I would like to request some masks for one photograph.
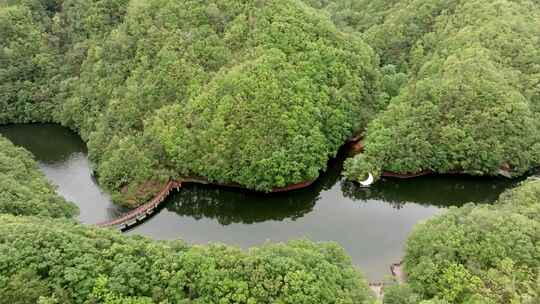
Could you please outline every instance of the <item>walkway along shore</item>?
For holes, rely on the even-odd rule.
[[[169,181],[161,191],[157,194],[148,202],[130,211],[115,219],[97,224],[98,227],[116,227],[121,230],[125,230],[138,224],[145,220],[148,216],[152,215],[159,206],[169,195],[173,190],[178,190],[182,187],[182,183],[177,181]]]
[[[98,227],[109,228],[115,227],[120,230],[124,231],[142,223],[149,217],[153,215],[160,206],[173,191],[179,191],[186,184],[190,183],[212,185],[234,188],[245,189],[242,185],[236,184],[214,183],[202,178],[197,178],[191,177],[168,181],[166,185],[148,202],[124,214],[117,218],[97,224]],[[279,188],[275,188],[269,193],[281,193],[306,188],[312,185],[315,180],[293,184]],[[400,284],[405,282],[405,276],[402,269],[402,262],[395,263],[390,266],[390,272],[395,281]],[[348,145],[351,151],[355,153],[361,153],[364,147],[360,135],[347,141],[345,145]],[[383,299],[385,282],[373,282],[368,284],[378,298]],[[426,171],[421,173],[406,175],[387,172],[383,173],[385,177],[408,178],[431,174],[432,172]]]
[[[403,261],[400,262],[391,264],[390,269],[391,276],[393,279],[395,281],[389,284],[404,284],[406,281],[406,276],[403,270]],[[378,299],[382,300],[384,296],[384,288],[387,284],[384,282],[371,282],[373,283],[369,283],[369,287],[370,287],[377,297]]]
[[[173,190],[179,191],[182,188],[183,184],[191,183],[198,184],[208,184],[225,187],[244,189],[246,188],[238,184],[233,184],[213,183],[203,178],[184,178],[179,180],[172,180],[167,183],[162,190],[155,195],[150,201],[124,214],[117,218],[97,224],[98,227],[116,227],[122,231],[133,227],[141,223],[154,213],[159,206],[163,203]],[[312,185],[314,181],[301,182],[303,183],[292,184],[288,186],[280,188],[275,188],[269,193],[278,193],[296,190],[308,187]]]
[[[394,277],[397,283],[402,284],[406,282],[406,275],[403,269],[403,261],[398,262],[400,263],[395,263],[390,266],[391,273],[393,277]]]
[[[96,224],[99,227],[116,227],[122,231],[133,227],[141,223],[151,215],[155,213],[156,210],[173,190],[179,191],[183,184],[191,183],[220,186],[225,187],[243,189],[247,188],[239,184],[229,183],[220,183],[212,182],[202,177],[188,177],[177,180],[172,180],[168,182],[160,192],[155,195],[155,197],[148,202],[115,219]],[[316,181],[314,180],[311,180],[293,184],[283,187],[275,188],[270,191],[270,193],[279,193],[297,190],[309,187]],[[344,145],[352,148],[359,143],[361,143],[362,138],[360,136],[356,136],[346,141]]]
[[[209,181],[202,177],[188,177],[169,181],[160,192],[155,195],[155,197],[148,202],[115,219],[97,224],[100,227],[117,227],[121,230],[125,230],[133,227],[141,223],[151,215],[155,213],[156,210],[163,202],[173,190],[179,191],[183,184],[190,183],[203,184],[242,189],[247,189],[240,184],[228,183],[217,183]],[[293,184],[283,187],[271,189],[270,193],[279,193],[297,190],[309,187],[316,181],[311,180]],[[364,148],[361,136],[356,136],[346,141],[344,145],[355,154],[363,152]],[[422,172],[410,174],[400,174],[389,172],[383,172],[382,177],[405,178],[412,178],[425,175],[433,174],[433,171],[422,171]]]

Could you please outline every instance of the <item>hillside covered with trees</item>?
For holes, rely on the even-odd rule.
[[[346,0],[240,1],[100,0],[90,1],[58,0],[4,0],[0,6],[0,55],[1,123],[38,121],[59,122],[79,132],[86,142],[101,185],[114,193],[115,200],[132,205],[141,202],[157,191],[161,181],[184,176],[199,177],[218,183],[232,183],[263,191],[315,179],[341,145],[358,132],[363,131],[365,152],[347,163],[346,177],[355,180],[364,179],[369,171],[379,176],[382,172],[411,173],[423,171],[519,176],[540,163],[540,77],[540,5],[530,0],[419,1],[411,0],[350,1]]]
[[[153,195],[164,181],[188,176],[265,191],[316,178],[348,138],[362,134],[364,151],[346,162],[345,177],[362,181],[370,172],[379,177],[384,171],[404,174],[422,172],[517,176],[540,164],[540,3],[535,0],[245,0],[90,0],[0,0],[0,123],[56,122],[75,130],[86,141],[98,181],[119,202],[133,206]],[[79,225],[73,220],[78,208],[57,195],[28,152],[0,137],[0,303],[250,303],[375,303],[365,280],[339,246],[302,241],[267,245],[246,251],[224,245],[194,246],[179,241],[160,242],[141,237],[127,237],[113,231]],[[385,303],[477,304],[538,303],[540,299],[540,182],[533,179],[502,195],[494,205],[464,205],[417,226],[407,244],[405,266],[409,283],[387,289]],[[178,211],[195,214],[197,203]]]
[[[171,242],[159,242],[140,237],[127,237],[110,230],[86,227],[67,221],[12,217],[0,215],[0,285],[1,303],[36,303],[37,298],[43,303],[232,303],[373,303],[374,299],[365,281],[358,271],[352,267],[350,260],[342,249],[334,244],[318,244],[307,241],[296,241],[285,244],[269,244],[246,252],[239,249],[217,244],[208,246],[191,246],[179,241]]]
[[[383,171],[402,173],[414,173],[428,170],[440,173],[461,172],[472,174],[507,175],[518,176],[540,163],[540,8],[537,1],[482,0],[466,1],[373,1],[379,3],[386,2],[384,16],[368,22],[370,26],[355,22],[355,14],[337,4],[327,6],[334,19],[346,14],[350,29],[361,31],[360,35],[377,51],[383,66],[391,65],[408,76],[408,80],[386,109],[370,123],[365,133],[365,152],[348,163],[347,176],[353,179],[364,179],[368,170],[378,175]]]
[[[411,301],[407,302],[406,298],[437,298],[443,303],[512,303],[531,304],[540,302],[540,179],[536,178],[528,181],[516,188],[504,193],[494,205],[476,205],[470,204],[460,208],[455,208],[444,214],[416,227],[407,243],[405,266],[409,282],[409,287],[402,287],[402,298],[400,303],[417,303]],[[410,287],[409,292],[403,292]]]
[[[340,32],[323,14],[299,1],[111,1],[22,1],[9,1],[0,7],[3,26],[1,58],[7,63],[0,74],[4,93],[0,102],[5,109],[0,122],[57,121],[79,132],[88,143],[90,156],[96,167],[100,183],[110,191],[124,190],[117,200],[125,202],[131,193],[141,193],[139,185],[180,176],[195,176],[222,183],[236,183],[248,188],[265,191],[316,178],[346,139],[365,127],[373,115],[384,108],[388,98],[379,91],[380,75],[377,56],[358,36]]]

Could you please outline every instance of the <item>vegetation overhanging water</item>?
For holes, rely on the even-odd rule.
[[[379,280],[388,274],[388,265],[401,259],[405,240],[416,223],[431,217],[451,206],[458,206],[465,202],[492,202],[504,190],[514,185],[517,181],[459,176],[438,176],[424,177],[408,180],[384,180],[368,189],[362,188],[341,179],[343,153],[330,163],[328,169],[314,185],[309,188],[288,193],[265,195],[258,193],[220,187],[193,185],[185,188],[169,198],[162,210],[150,220],[128,233],[146,235],[158,239],[173,239],[180,238],[194,243],[221,242],[240,246],[244,248],[260,244],[266,241],[283,241],[305,237],[317,241],[335,241],[342,245],[370,280]],[[58,188],[59,193],[78,204],[81,210],[80,221],[87,224],[92,224],[118,216],[126,210],[111,203],[108,195],[102,192],[91,175],[91,165],[86,156],[86,146],[77,135],[57,125],[37,124],[33,125],[10,125],[0,127],[0,133],[18,145],[23,146],[34,154],[45,174]]]

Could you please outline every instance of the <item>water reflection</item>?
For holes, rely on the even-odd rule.
[[[54,124],[22,124],[0,126],[0,134],[12,141],[16,145],[21,146],[32,152],[40,167],[50,181],[58,187],[58,192],[68,200],[75,202],[80,208],[80,221],[89,224],[97,223],[107,219],[115,218],[126,210],[113,204],[107,194],[101,191],[91,173],[91,165],[87,157],[86,146],[79,136],[68,129]]]
[[[436,206],[441,207],[460,206],[467,202],[484,203],[490,203],[495,201],[503,190],[518,183],[521,179],[512,181],[504,178],[488,178],[468,176],[448,175],[446,176],[426,176],[403,180],[391,179],[384,179],[368,188],[359,187],[357,184],[345,181],[341,182],[341,187],[343,195],[356,201],[378,200],[391,205],[395,208],[400,209],[407,204],[415,204]]]
[[[346,156],[346,149],[343,149],[334,160],[330,161],[327,172],[309,188],[295,191],[290,193],[268,194],[263,194],[235,189],[204,185],[188,184],[179,192],[169,198],[165,209],[181,216],[188,216],[197,220],[204,219],[213,219],[222,225],[229,225],[235,223],[252,224],[271,220],[282,221],[286,219],[297,220],[312,212],[321,199],[321,194],[334,188],[342,190],[339,195],[349,199],[356,204],[366,203],[375,201],[389,206],[396,209],[403,209],[406,204],[421,205],[428,207],[445,208],[452,206],[460,206],[468,202],[483,203],[490,203],[495,201],[501,192],[519,182],[520,180],[511,181],[503,178],[491,178],[468,176],[449,175],[445,176],[427,176],[404,180],[385,178],[368,188],[359,186],[357,183],[341,180],[341,173],[343,161]]]
[[[220,225],[228,225],[232,223],[238,223],[253,224],[270,220],[281,221],[287,219],[295,220],[312,211],[317,201],[317,197],[312,195],[303,199],[298,199],[298,195],[293,197],[289,195],[283,194],[269,196],[250,194],[240,191],[225,190],[210,186],[195,185],[191,185],[171,197],[166,207],[167,210],[182,216],[189,216],[197,220],[205,218],[216,219]],[[317,192],[310,192],[314,194]]]
[[[267,195],[227,188],[197,185],[189,185],[168,199],[163,209],[151,219],[128,233],[145,235],[158,239],[172,239],[181,238],[194,243],[219,242],[236,245],[245,248],[269,241],[285,241],[304,237],[317,241],[336,241],[345,248],[355,264],[359,266],[370,280],[379,280],[388,273],[388,266],[402,257],[404,243],[415,224],[442,212],[446,207],[467,202],[491,202],[503,191],[515,183],[502,179],[488,179],[457,176],[425,177],[408,180],[384,180],[367,189],[348,182],[341,181],[340,177],[345,151],[341,151],[336,159],[330,162],[326,173],[309,188],[287,193]],[[109,196],[101,191],[92,176],[85,146],[77,135],[59,126],[45,124],[0,126],[0,132],[16,144],[24,147],[34,154],[46,176],[57,186],[59,193],[78,204],[81,209],[80,220],[84,223],[96,223],[115,217],[124,211],[111,203]]]
[[[12,141],[15,145],[23,147],[30,151],[41,164],[54,165],[60,166],[65,165],[65,162],[78,157],[85,158],[87,153],[86,146],[78,135],[65,128],[58,125],[50,124],[17,124],[15,125],[8,125],[0,126],[0,134]]]

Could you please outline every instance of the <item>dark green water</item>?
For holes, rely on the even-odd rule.
[[[437,177],[422,177],[410,180],[384,180],[370,188],[361,188],[341,180],[340,175],[342,159],[330,162],[328,171],[310,188],[284,194],[267,195],[209,186],[189,186],[169,198],[160,213],[128,233],[145,235],[158,239],[173,239],[180,238],[195,243],[220,242],[236,245],[246,248],[269,241],[283,241],[300,238],[307,238],[318,241],[335,241],[342,245],[370,280],[379,280],[389,274],[389,265],[400,260],[403,255],[405,240],[415,224],[442,212],[450,206],[458,206],[463,202],[492,202],[505,189],[516,183],[500,179],[447,176]],[[59,193],[78,204],[81,210],[80,220],[84,223],[95,223],[116,217],[124,211],[113,205],[92,178],[85,145],[77,135],[59,125],[13,125],[0,127],[0,133],[33,153],[47,176],[58,188]]]

